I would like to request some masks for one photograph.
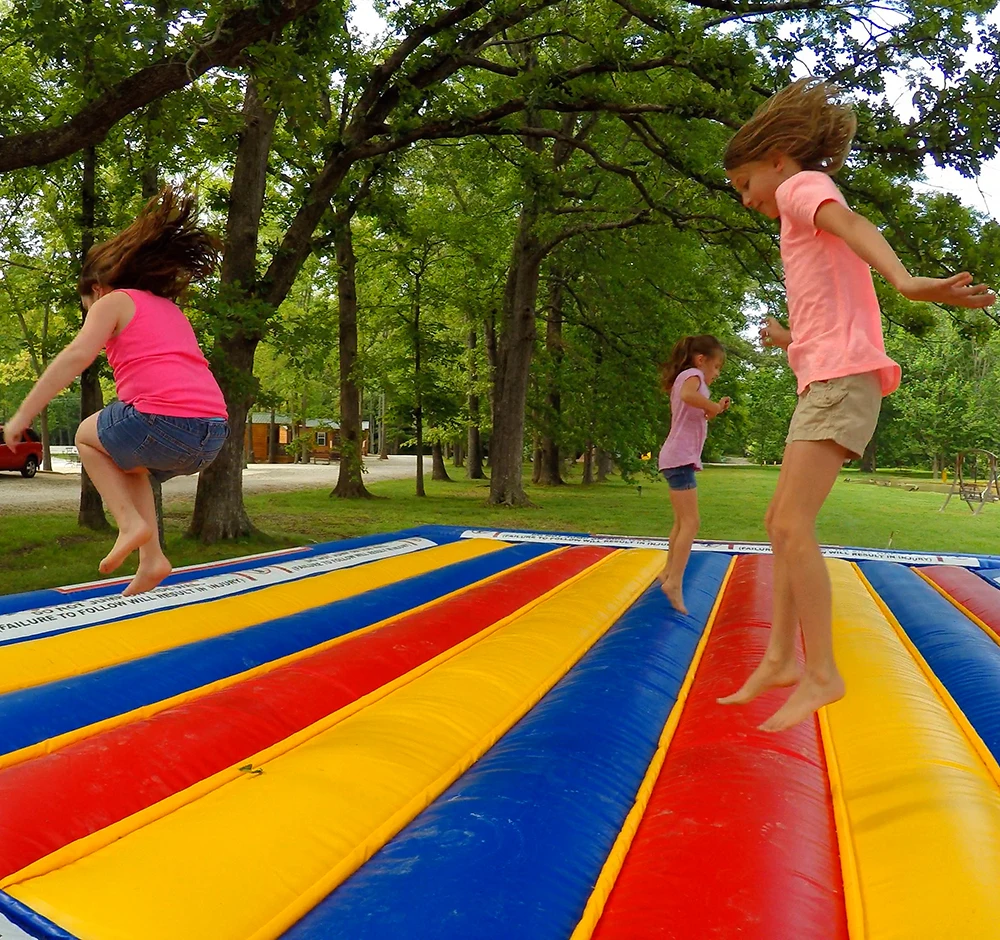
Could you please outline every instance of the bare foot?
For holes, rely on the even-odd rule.
[[[665,566],[661,571],[657,573],[656,577],[661,585],[666,581],[668,574],[668,570]]]
[[[146,543],[152,537],[153,533],[149,526],[138,519],[135,525],[121,528],[116,541],[112,549],[99,564],[100,573],[108,574],[116,570],[132,552],[136,550]]]
[[[801,679],[801,669],[795,661],[779,662],[764,658],[738,691],[727,696],[718,698],[717,703],[724,705],[741,705],[746,704],[770,689],[795,685]]]
[[[146,562],[141,562],[134,577],[123,592],[123,596],[131,596],[151,590],[161,583],[172,572],[172,565],[165,556],[161,555],[159,557]]]
[[[675,610],[682,614],[687,615],[688,611],[683,600],[682,584],[664,580],[661,585],[663,591],[666,596]]]
[[[812,716],[818,709],[841,699],[845,693],[845,686],[842,678],[838,673],[834,673],[833,677],[822,682],[813,677],[807,675],[780,709],[766,721],[759,726],[760,731],[777,732],[785,730]]]

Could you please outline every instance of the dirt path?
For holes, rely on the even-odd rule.
[[[48,473],[39,472],[33,479],[24,479],[15,473],[0,473],[0,515],[37,511],[76,510],[79,501],[80,473],[78,463],[56,458],[53,471]],[[329,465],[317,464],[250,465],[242,474],[245,493],[276,492],[304,489],[334,488],[339,474],[339,464],[333,463]],[[415,477],[416,459],[411,456],[395,456],[385,460],[365,457],[366,483],[389,479],[403,479]],[[197,476],[175,478],[164,485],[164,500],[168,502],[193,498],[196,492]],[[425,471],[429,477],[431,470],[431,457],[425,457]]]

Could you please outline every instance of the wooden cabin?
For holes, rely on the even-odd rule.
[[[309,462],[327,462],[340,459],[340,424],[330,419],[309,419],[304,422],[294,422],[289,416],[278,413],[258,412],[249,414],[246,428],[245,447],[247,461],[251,463],[269,463],[268,438],[273,428],[277,463],[295,463],[298,447],[305,446],[304,461]],[[369,451],[369,421],[362,421],[362,454],[367,455]]]

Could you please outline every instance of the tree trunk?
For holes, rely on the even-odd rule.
[[[254,354],[260,339],[260,334],[236,329],[224,332],[217,339],[211,362],[227,403],[230,433],[215,461],[200,473],[190,533],[206,543],[249,535],[254,531],[243,502],[243,450],[248,411],[257,394],[253,375]],[[247,83],[243,108],[243,127],[238,147],[230,192],[226,231],[226,243],[220,275],[221,283],[238,297],[250,297],[255,287],[258,237],[266,184],[267,163],[277,111],[266,108],[258,95],[257,85],[252,78]]]
[[[606,482],[608,477],[613,470],[613,459],[611,454],[607,451],[599,448],[597,456],[597,479],[599,483]]]
[[[379,460],[388,460],[389,456],[389,444],[386,431],[385,412],[385,396],[383,392],[380,397],[379,450]]]
[[[225,364],[215,369],[225,396],[229,417],[229,435],[215,460],[199,474],[195,503],[189,534],[208,544],[223,540],[248,536],[256,531],[249,519],[243,501],[243,453],[248,411],[255,396],[255,388],[252,382],[253,360],[259,339],[238,333],[218,338],[213,355],[213,363]]]
[[[585,446],[584,453],[583,474],[582,483],[585,485],[590,485],[594,483],[594,447],[592,442],[588,441]]]
[[[39,417],[40,423],[40,434],[43,451],[42,462],[42,467],[43,471],[52,471],[49,424],[49,409],[47,405],[42,411]]]
[[[533,194],[529,194],[521,213],[503,298],[503,331],[497,343],[497,361],[494,381],[493,430],[490,445],[491,487],[489,502],[493,505],[522,506],[529,504],[522,482],[525,420],[530,365],[536,337],[535,310],[541,261],[538,251],[538,240],[534,230],[538,215]]]
[[[864,473],[875,473],[876,469],[877,440],[874,434],[866,447],[862,456],[860,470]]]
[[[268,425],[267,448],[267,462],[270,464],[276,464],[278,460],[279,429],[275,419],[275,412],[273,408],[270,413],[270,419]],[[251,435],[252,433],[252,417],[248,415],[248,422],[251,427]]]
[[[82,217],[81,266],[95,240],[96,214],[96,148],[92,146],[84,151],[81,200]],[[98,531],[108,530],[110,526],[105,514],[101,497],[86,471],[81,469],[81,494],[77,524]],[[80,422],[102,409],[104,405],[99,376],[100,364],[96,361],[83,371],[80,377]],[[86,312],[81,312],[81,319],[85,318]]]
[[[444,457],[442,444],[439,442],[432,443],[432,479],[436,481],[448,482],[452,482],[447,470]]]
[[[358,354],[356,275],[356,259],[353,249],[353,237],[350,218],[338,224],[335,234],[338,275],[338,296],[341,451],[340,468],[337,485],[332,495],[344,498],[367,498],[371,495],[364,486],[362,474],[361,396],[356,374]]]
[[[480,397],[477,391],[478,371],[475,352],[478,336],[477,331],[474,327],[469,330],[467,338],[467,347],[469,351],[469,392],[468,399],[469,421],[467,433],[467,446],[468,458],[466,462],[466,474],[469,479],[483,479],[483,452],[480,428],[481,413],[480,408]]]
[[[543,453],[540,435],[535,431],[532,436],[532,483],[537,484],[541,481],[542,475],[542,471]]]
[[[541,443],[541,461],[539,482],[545,485],[564,485],[561,473],[559,438],[561,415],[560,373],[563,356],[562,333],[563,318],[562,301],[563,288],[557,272],[553,272],[553,278],[550,289],[545,344],[552,372],[549,378]]]
[[[415,278],[414,299],[414,319],[413,323],[414,333],[414,357],[415,401],[414,413],[416,445],[416,496],[425,497],[423,457],[423,431],[422,392],[420,325],[421,299],[420,295],[421,285],[421,280],[419,276]]]
[[[453,463],[456,468],[462,468],[465,462],[464,460],[463,445],[461,441],[456,441],[453,445]]]

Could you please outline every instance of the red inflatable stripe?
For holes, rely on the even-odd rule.
[[[1000,591],[967,569],[948,566],[933,566],[919,569],[920,573],[931,580],[991,628],[995,633],[1000,634]]]
[[[378,629],[347,639],[327,649],[142,720],[94,735],[51,754],[0,770],[0,879],[61,847],[139,811],[257,753],[413,669],[510,614],[610,554],[611,548],[574,548],[538,560],[427,609],[397,619]]]
[[[688,699],[649,804],[593,940],[635,940],[639,938],[737,938],[757,940],[847,940],[846,916],[833,813],[818,724],[814,719],[778,736],[755,730],[779,705],[786,693],[773,692],[744,707],[717,705],[716,698],[736,690],[760,659],[767,645],[770,617],[771,557],[743,556],[736,563]]]

